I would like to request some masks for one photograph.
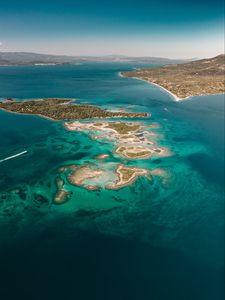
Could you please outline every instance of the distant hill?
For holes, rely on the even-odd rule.
[[[0,52],[0,65],[25,65],[46,64],[58,64],[67,63],[71,62],[71,57],[63,56],[48,55],[42,54],[33,53],[21,52]]]
[[[53,55],[33,53],[23,52],[0,52],[0,65],[21,65],[56,64],[73,64],[85,62],[137,62],[158,64],[162,64],[183,63],[191,60],[179,59],[172,59],[156,57],[132,57],[120,55],[111,55],[98,57],[96,56],[73,56]]]
[[[225,92],[224,80],[225,72],[225,55],[222,54],[215,57],[194,61],[188,63],[167,65],[161,67],[153,68],[142,68],[135,71],[129,72],[123,72],[122,75],[128,77],[133,77],[148,81],[148,82],[155,83],[161,86],[171,92],[176,96],[182,99],[188,97],[195,95],[217,94]]]
[[[178,68],[183,71],[190,75],[196,75],[196,74],[204,76],[211,75],[215,75],[213,76],[220,75],[224,75],[225,67],[225,54],[221,54],[217,56],[212,58],[204,59],[191,62],[184,64],[182,64],[177,67],[173,66],[172,68]]]

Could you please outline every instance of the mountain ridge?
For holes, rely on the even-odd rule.
[[[25,65],[48,64],[73,64],[85,62],[140,62],[147,63],[164,64],[185,63],[194,59],[173,59],[158,57],[137,57],[122,55],[115,55],[93,56],[78,56],[56,55],[44,54],[32,52],[0,52],[0,65],[4,66],[15,65]]]

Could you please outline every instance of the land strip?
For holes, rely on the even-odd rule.
[[[156,84],[167,90],[176,100],[181,100],[193,96],[197,96],[204,95],[225,93],[225,55],[220,55],[214,58],[199,60],[183,64],[166,65],[161,67],[151,68],[143,68],[128,72],[121,72],[121,75],[125,77],[130,77],[146,81],[150,83]]]
[[[77,104],[72,103],[70,99],[41,99],[43,100],[20,101],[4,101],[0,102],[0,108],[7,111],[22,114],[26,114],[37,115],[45,117],[55,121],[60,120],[78,120],[100,118],[140,118],[147,117],[149,113],[141,112],[130,112],[112,111],[106,110],[96,106],[91,105]]]

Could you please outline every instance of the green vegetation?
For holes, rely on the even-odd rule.
[[[120,153],[124,152],[126,149],[125,147],[119,147],[117,151]]]
[[[151,155],[151,151],[145,148],[145,149],[142,148],[141,150],[140,148],[128,147],[121,146],[116,149],[117,154],[118,153],[121,154],[126,157],[129,158],[141,158],[146,157]]]
[[[104,124],[102,123],[95,123],[92,125],[99,127],[100,127]]]
[[[126,152],[126,155],[131,158],[137,158],[146,156],[150,154],[150,152],[148,151],[143,151],[139,152],[135,152],[137,153],[130,152]]]
[[[112,123],[108,123],[107,127],[115,130],[120,134],[127,134],[127,133],[136,131],[140,129],[140,125],[133,125],[135,124],[129,125],[128,123],[122,122],[118,123],[114,122]]]
[[[121,112],[113,112],[105,110],[95,106],[89,105],[81,105],[70,103],[71,101],[67,99],[46,99],[42,100],[36,100],[19,102],[17,101],[4,102],[0,102],[0,108],[7,110],[7,111],[24,114],[32,114],[39,115],[56,120],[76,120],[98,118],[107,118],[122,117],[136,118],[145,117],[149,114],[145,113]]]
[[[147,68],[139,69],[135,71],[127,72],[122,72],[123,76],[130,77],[134,77],[154,83],[158,84],[163,87],[170,91],[180,98],[185,98],[191,96],[197,95],[216,94],[225,92],[224,80],[225,70],[225,55],[220,55],[210,59],[205,59],[191,62],[183,64],[167,65],[162,67],[152,68]]]
[[[135,170],[133,170],[129,168],[121,168],[120,171],[120,173],[122,177],[121,179],[124,181],[129,181],[135,173]]]

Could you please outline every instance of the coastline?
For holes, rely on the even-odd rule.
[[[118,76],[122,78],[126,78],[125,77],[122,73],[122,71],[120,71],[119,73],[118,71]]]
[[[140,80],[146,81],[146,82],[156,86],[160,88],[162,90],[163,90],[172,96],[176,102],[182,101],[189,98],[190,97],[184,98],[180,98],[173,93],[167,89],[158,84],[145,80],[141,79]],[[139,79],[137,78],[135,77],[135,79]]]
[[[160,85],[150,81],[137,77],[128,77],[123,75],[122,72],[118,72],[118,76],[122,78],[130,78],[146,82],[146,83],[154,85],[163,90],[172,96],[175,102],[182,102],[186,100],[192,99],[194,97],[201,97],[213,95],[225,95],[225,93],[215,93],[211,94],[211,93],[195,95],[191,95],[187,97],[181,98],[175,95],[174,93]]]
[[[0,110],[4,111],[5,112],[19,115],[32,116],[34,116],[35,118],[35,116],[46,119],[46,120],[54,122],[59,122],[63,120],[59,120],[53,119],[51,118],[40,114],[36,114],[22,113],[8,110],[4,108],[1,108],[0,106]]]
[[[173,97],[176,102],[181,101],[182,101],[191,97],[192,97],[192,96],[184,98],[180,98],[170,91],[160,85],[144,79],[136,77],[128,77],[131,78],[142,81],[147,82],[149,84],[150,84],[154,85],[165,91]],[[129,78],[125,76],[121,73],[123,72],[118,72],[118,76],[122,78]]]
[[[150,170],[146,169],[133,167],[129,167],[122,164],[119,164],[114,172],[117,176],[117,180],[115,182],[111,182],[105,185],[105,188],[111,190],[116,190],[132,185],[140,176],[144,176],[145,177],[149,180],[151,180]],[[124,179],[121,170],[125,170],[123,169],[133,171],[133,174],[129,177],[131,178]]]
[[[69,120],[65,119],[61,120],[55,119],[52,118],[41,114],[29,113],[24,113],[12,111],[8,110],[4,108],[0,107],[0,111],[1,110],[5,112],[19,115],[30,116],[35,116],[46,119],[53,122],[72,121],[73,123],[73,120]],[[101,119],[105,120],[106,119],[116,119],[114,120],[118,119],[123,118],[125,119],[130,117],[119,115],[116,117],[95,117],[88,119],[90,118],[80,119],[74,119],[74,121],[88,121]],[[147,117],[150,116],[149,112],[148,114],[147,112]]]
[[[6,112],[27,115],[35,115],[53,121],[60,122],[58,121],[81,120],[106,119],[111,119],[132,118],[132,119],[149,117],[149,113],[145,112],[130,112],[125,110],[113,111],[107,110],[95,105],[73,104],[71,106],[67,105],[74,101],[72,100],[52,98],[47,98],[47,99],[24,101],[20,102],[14,101],[13,100],[11,104],[5,101],[0,101],[0,109]],[[29,107],[30,103],[35,105]],[[55,104],[53,100],[57,100]],[[46,108],[50,107],[50,110],[46,109]],[[39,103],[41,105],[38,107]],[[52,107],[54,108],[52,111]],[[15,104],[15,106],[12,105]]]
[[[191,95],[187,97],[181,98],[180,98],[174,94],[170,91],[158,84],[145,80],[139,78],[133,77],[133,78],[141,80],[159,87],[160,88],[168,93],[174,98],[176,102],[182,102],[193,98],[194,97],[201,97],[210,96],[221,95],[225,95],[225,93],[217,93],[211,94],[211,93],[195,95]]]

